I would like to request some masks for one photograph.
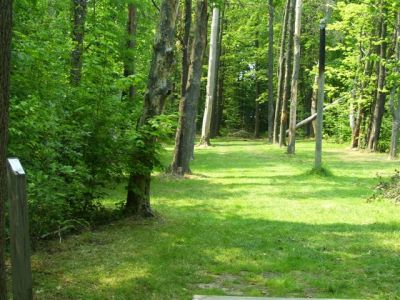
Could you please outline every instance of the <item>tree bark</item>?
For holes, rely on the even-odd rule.
[[[211,34],[210,47],[209,62],[208,69],[207,92],[206,102],[203,120],[202,129],[202,134],[200,142],[200,145],[208,146],[212,144],[210,144],[210,132],[213,104],[215,100],[215,89],[216,81],[217,55],[217,51],[219,20],[219,8],[215,6],[213,9],[213,14]]]
[[[396,80],[393,87],[392,87],[390,99],[390,109],[393,117],[392,124],[391,143],[389,155],[390,160],[396,159],[397,156],[398,140],[400,124],[400,95],[399,86]],[[395,63],[398,65],[400,61],[400,12],[397,12],[397,21],[395,31],[396,31],[395,38],[396,36],[395,49]],[[399,72],[398,67],[394,67],[394,72],[397,73]],[[395,98],[397,98],[396,104],[395,103]]]
[[[7,300],[6,272],[5,257],[6,244],[5,237],[5,204],[7,197],[7,169],[6,164],[8,136],[8,118],[9,98],[11,49],[12,17],[12,0],[0,0],[0,84],[0,300]]]
[[[214,98],[211,123],[211,128],[210,137],[213,138],[219,135],[220,121],[220,113],[221,111],[220,106],[222,105],[223,83],[223,79],[220,79],[223,77],[222,68],[221,58],[222,54],[222,43],[224,31],[225,7],[225,1],[223,4],[221,16],[219,22],[219,27],[217,49],[216,76],[216,82],[214,92]]]
[[[291,87],[291,100],[290,107],[289,130],[289,141],[287,149],[287,154],[295,154],[296,130],[297,101],[298,95],[298,81],[300,68],[301,50],[300,37],[301,39],[301,22],[302,4],[302,0],[296,0],[295,20],[294,43],[294,54],[293,71]]]
[[[273,142],[278,144],[279,140],[279,128],[281,117],[280,112],[281,114],[282,107],[281,109],[284,87],[284,81],[286,61],[286,45],[289,27],[289,17],[291,13],[291,6],[292,0],[287,0],[285,9],[283,25],[281,37],[280,52],[279,62],[278,69],[279,67],[278,76],[278,83],[277,96],[275,104],[275,110],[273,136]]]
[[[361,142],[360,140],[362,132],[362,124],[364,120],[365,114],[365,108],[362,102],[364,95],[365,88],[367,84],[365,78],[367,78],[371,65],[370,61],[367,59],[366,60],[364,68],[364,77],[363,81],[362,79],[360,84],[359,99],[357,106],[357,111],[355,124],[354,129],[352,133],[352,140],[351,145],[352,149],[359,149],[361,146]],[[366,59],[369,56],[367,55],[366,55]]]
[[[222,18],[221,16],[219,43],[219,51],[218,58],[219,67],[217,87],[217,111],[215,123],[216,136],[221,135],[221,129],[223,121],[223,113],[225,101],[224,94],[225,67],[223,59],[224,51],[223,40],[224,34],[226,30],[227,25],[227,21],[225,17],[226,9],[226,4],[227,6],[226,0],[224,0]]]
[[[280,128],[279,139],[279,147],[286,146],[286,134],[285,134],[287,126],[288,120],[288,105],[290,96],[291,86],[292,61],[293,51],[294,33],[294,29],[295,23],[293,21],[295,6],[295,0],[290,0],[292,1],[291,6],[289,17],[289,21],[290,26],[288,40],[288,45],[286,49],[285,60],[285,70],[284,77],[283,92],[281,110]]]
[[[325,54],[326,32],[326,25],[325,20],[321,21],[320,34],[320,47],[319,64],[318,87],[317,115],[317,121],[315,135],[316,144],[315,149],[315,169],[319,171],[322,167],[322,149],[323,127],[323,113],[324,95],[325,73]]]
[[[127,51],[125,59],[124,72],[124,76],[127,77],[134,75],[135,70],[134,65],[134,59],[133,50],[135,47],[135,38],[137,27],[137,8],[135,4],[131,3],[128,6],[128,10],[127,33],[128,37],[127,44]],[[135,94],[135,88],[133,84],[131,84],[127,93],[128,98],[130,102],[133,102]]]
[[[197,2],[196,9],[196,18],[194,26],[194,36],[192,45],[190,62],[187,87],[186,91],[181,99],[180,106],[180,114],[179,123],[176,135],[174,155],[171,167],[173,174],[178,175],[190,174],[190,162],[192,154],[192,145],[194,144],[195,134],[195,126],[198,107],[198,102],[200,94],[200,90],[202,70],[203,60],[206,45],[207,35],[207,0],[202,0]]]
[[[260,84],[258,78],[256,78],[256,91],[255,110],[255,119],[254,134],[254,138],[260,138],[260,116],[261,112],[260,111],[261,109],[260,104],[258,100],[258,98],[260,94]]]
[[[255,82],[256,87],[255,89],[256,93],[255,98],[255,115],[254,134],[254,138],[256,138],[256,139],[260,137],[260,122],[261,108],[258,99],[260,95],[260,81],[259,83],[257,72],[259,68],[259,66],[258,62],[256,62],[255,71],[256,71]],[[255,48],[258,49],[259,47],[258,32],[256,32]]]
[[[184,25],[185,23],[184,30],[184,34],[182,48],[182,62],[181,89],[181,97],[184,97],[184,95],[186,91],[187,82],[188,78],[188,73],[190,61],[190,34],[192,23],[192,0],[185,0],[185,10]]]
[[[79,85],[81,80],[82,74],[83,56],[84,48],[83,44],[84,40],[85,28],[87,9],[87,0],[72,0],[73,10],[73,21],[72,38],[74,45],[71,55],[71,63],[70,80],[71,84],[75,86]]]
[[[274,116],[274,85],[273,81],[274,65],[274,54],[273,50],[274,40],[274,7],[273,0],[269,0],[269,33],[268,56],[268,97],[269,95],[268,102],[268,139],[269,143],[273,143]]]
[[[313,90],[311,100],[311,115],[313,115],[317,113],[317,109],[318,85],[318,72],[315,76],[313,87]],[[316,120],[313,120],[312,123],[312,134],[314,137],[317,130],[317,127]],[[319,67],[319,62],[318,65]]]
[[[148,122],[153,118],[163,113],[164,108],[167,97],[171,94],[173,87],[173,79],[170,77],[173,71],[174,63],[175,28],[179,5],[179,0],[163,0],[160,9],[160,19],[156,33],[153,49],[153,54],[147,86],[147,91],[144,100],[144,105],[142,114],[138,123],[137,134],[140,138],[140,143],[135,144],[135,150],[132,155],[132,168],[129,179],[128,186],[127,200],[125,208],[128,213],[150,218],[153,214],[150,204],[150,191],[151,173],[153,169],[156,152],[156,145],[157,141],[151,131],[154,130]]]
[[[387,34],[387,24],[385,18],[386,15],[384,5],[386,1],[381,1],[382,8],[382,12],[380,23],[380,50],[379,57],[380,55],[379,67],[378,80],[377,93],[377,97],[372,117],[371,130],[368,143],[368,149],[371,151],[377,151],[377,148],[380,135],[382,121],[384,113],[385,108],[386,96],[386,92],[384,91],[385,85],[386,75],[386,71],[385,62],[387,54],[387,44],[386,40]]]

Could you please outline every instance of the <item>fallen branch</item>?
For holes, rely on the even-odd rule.
[[[317,118],[317,113],[314,113],[314,114],[305,119],[300,122],[296,124],[296,129],[297,129],[313,121]],[[340,101],[344,99],[345,98],[341,98],[327,105],[323,108],[324,111],[331,108],[335,105],[339,103]],[[289,130],[286,130],[286,134],[290,133],[289,132]]]

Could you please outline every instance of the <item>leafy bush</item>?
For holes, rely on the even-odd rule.
[[[395,203],[396,204],[400,204],[400,171],[396,170],[394,175],[393,175],[389,178],[384,178],[380,177],[380,181],[379,183],[375,188],[374,195],[368,200],[370,201],[383,200],[389,200]]]

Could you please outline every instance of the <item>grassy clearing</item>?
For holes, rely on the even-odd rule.
[[[122,220],[96,230],[71,237],[60,244],[55,241],[40,247],[33,257],[33,265],[36,299],[191,299],[192,294],[358,298],[371,299],[400,299],[400,208],[385,202],[366,203],[378,172],[382,175],[391,175],[399,163],[387,161],[385,155],[354,152],[333,144],[325,145],[325,165],[332,174],[325,176],[310,173],[313,163],[313,143],[299,143],[296,156],[290,157],[281,149],[255,141],[215,141],[215,147],[198,150],[193,168],[195,174],[188,179],[180,180],[163,175],[155,175],[153,187],[153,205],[159,216],[156,220],[148,221],[129,219]],[[124,198],[124,192],[122,188],[106,200],[110,206]]]

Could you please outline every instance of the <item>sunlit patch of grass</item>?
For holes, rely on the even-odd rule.
[[[152,203],[158,217],[152,220],[123,219],[93,231],[70,237],[60,244],[56,241],[41,245],[32,258],[36,299],[190,299],[195,294],[376,299],[398,299],[400,294],[398,279],[400,275],[400,208],[388,202],[367,203],[377,182],[376,173],[385,176],[392,175],[397,163],[386,160],[386,155],[350,151],[344,145],[324,144],[324,166],[334,175],[322,176],[308,173],[314,162],[314,144],[310,142],[298,143],[296,156],[288,157],[283,149],[258,141],[215,140],[212,147],[197,149],[192,167],[194,174],[184,179],[173,178],[160,173],[154,175],[152,187]],[[103,200],[107,207],[114,208],[115,204],[124,201],[125,191],[123,185]],[[165,157],[166,164],[170,159],[170,148]]]

